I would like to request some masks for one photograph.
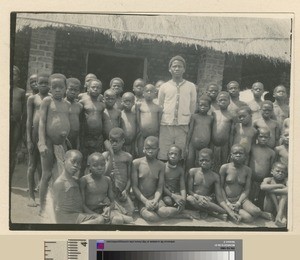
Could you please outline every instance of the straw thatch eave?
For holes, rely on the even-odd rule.
[[[116,42],[131,41],[132,39],[143,40],[154,40],[160,42],[170,42],[174,44],[180,44],[196,46],[213,49],[217,51],[242,55],[253,55],[263,57],[276,62],[290,63],[290,39],[291,23],[290,19],[251,18],[229,17],[173,16],[163,15],[148,16],[134,15],[108,15],[86,14],[59,14],[47,13],[43,14],[21,13],[17,15],[16,31],[18,31],[28,26],[34,29],[47,27],[68,29],[69,28],[79,28],[96,32],[109,36]]]

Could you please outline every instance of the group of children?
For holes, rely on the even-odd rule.
[[[75,78],[68,78],[58,73],[50,75],[43,73],[31,76],[29,82],[33,93],[27,95],[18,85],[20,70],[14,66],[13,77],[11,120],[11,176],[14,168],[13,157],[22,134],[22,119],[26,118],[26,136],[29,159],[27,175],[30,200],[28,206],[37,206],[35,199],[35,172],[38,172],[39,179],[40,215],[44,214],[49,183],[53,179],[52,189],[55,215],[57,223],[101,224],[105,223],[118,224],[133,223],[136,210],[145,221],[153,222],[170,218],[197,218],[198,214],[191,214],[191,210],[198,211],[201,218],[211,215],[225,221],[229,219],[235,222],[252,222],[258,217],[274,220],[277,226],[286,226],[287,210],[287,189],[289,126],[289,109],[286,88],[280,84],[274,90],[275,102],[263,101],[264,85],[259,82],[253,83],[252,90],[254,99],[250,102],[246,103],[239,100],[239,85],[236,81],[228,82],[226,91],[221,91],[220,87],[214,84],[207,86],[205,93],[198,98],[196,111],[191,117],[188,129],[185,150],[173,144],[168,148],[167,161],[158,160],[160,120],[164,109],[157,102],[159,88],[164,82],[160,81],[155,85],[147,84],[141,79],[134,80],[132,92],[123,93],[124,83],[121,78],[113,78],[108,89],[102,94],[102,83],[93,73],[85,76],[84,91],[79,80]],[[61,165],[58,174],[54,174],[54,163]],[[22,109],[27,100],[27,109]]]

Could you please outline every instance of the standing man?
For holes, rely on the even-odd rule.
[[[183,75],[186,68],[186,61],[180,56],[174,56],[169,63],[169,71],[172,75],[172,79],[161,85],[158,97],[159,105],[163,107],[163,112],[160,125],[159,144],[159,151],[158,158],[165,161],[168,159],[167,154],[170,146],[175,144],[183,150],[184,152],[186,143],[186,139],[188,131],[188,127],[191,116],[195,111],[197,94],[195,85],[193,83],[183,79]]]

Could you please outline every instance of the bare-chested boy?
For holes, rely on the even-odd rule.
[[[78,100],[80,100],[86,98],[88,95],[89,97],[88,87],[89,89],[89,82],[94,79],[97,79],[96,75],[95,75],[91,73],[90,73],[86,75],[83,89],[84,92],[79,94],[78,96]]]
[[[70,103],[63,98],[66,90],[66,77],[61,74],[52,74],[49,78],[49,83],[52,96],[45,97],[42,102],[40,107],[39,136],[38,147],[41,155],[42,175],[40,186],[40,215],[42,215],[44,211],[49,181],[52,176],[52,171],[55,160],[58,162],[58,155],[54,153],[54,145],[58,148],[57,146],[65,146],[65,142],[70,130],[69,112],[70,108]]]
[[[88,174],[80,178],[80,188],[83,200],[83,207],[85,213],[94,214],[101,214],[102,218],[102,223],[118,224],[122,224],[132,222],[132,217],[124,216],[115,209],[115,203],[112,185],[110,178],[107,176],[105,176],[106,170],[106,163],[105,159],[102,154],[97,152],[90,155],[88,159],[89,169],[89,174]]]
[[[228,92],[222,91],[217,95],[217,102],[221,110],[215,110],[213,113],[213,117],[212,140],[214,156],[214,171],[219,171],[220,166],[228,161],[229,151],[230,147],[229,146],[231,142],[230,137],[232,136],[233,120],[232,114],[227,110],[228,106],[230,102],[230,97]]]
[[[30,93],[26,93],[26,98],[28,99],[29,96],[37,94],[39,91],[37,83],[37,74],[32,74],[29,78],[29,80],[28,78],[30,88],[32,92],[33,93],[28,92]]]
[[[200,150],[209,146],[211,139],[212,130],[213,122],[213,117],[207,114],[210,108],[211,103],[211,99],[206,95],[202,95],[199,99],[197,113],[193,114],[190,121],[186,144],[186,152],[187,156],[186,161],[186,173],[191,168],[195,167],[195,162],[198,158],[197,154]]]
[[[210,111],[209,109],[208,114],[213,114],[211,113],[219,109],[219,107],[217,101],[217,97],[221,89],[218,85],[214,84],[209,84],[206,89],[206,94],[211,98],[211,102]]]
[[[253,83],[251,90],[253,94],[253,100],[251,100],[248,104],[252,112],[252,120],[253,122],[261,118],[261,110],[262,96],[264,92],[264,85],[260,82],[257,82]]]
[[[121,119],[121,111],[114,106],[116,102],[117,97],[115,91],[111,90],[113,89],[109,89],[104,92],[104,99],[105,107],[106,107],[103,114],[103,133],[105,140],[109,138],[109,133],[113,127],[120,127]]]
[[[117,77],[115,78],[113,78],[110,82],[110,88],[115,91],[116,95],[116,102],[114,106],[116,108],[120,110],[122,110],[122,97],[121,95],[123,91],[124,86],[124,82],[121,78]]]
[[[283,122],[286,118],[289,118],[289,109],[287,93],[285,86],[281,85],[280,85],[276,87],[275,88],[273,92],[273,96],[275,99],[273,106],[274,113],[273,118],[274,119],[279,123],[280,127],[282,126]]]
[[[237,112],[237,117],[238,123],[235,124],[233,131],[233,144],[241,144],[245,149],[246,155],[246,159],[245,164],[248,165],[249,163],[249,155],[252,145],[255,144],[256,137],[257,131],[253,126],[252,123],[252,116],[250,107],[246,106],[242,107],[240,107]]]
[[[80,102],[83,106],[82,126],[81,135],[81,149],[83,153],[83,161],[81,169],[81,175],[83,175],[86,167],[86,162],[89,155],[95,152],[103,152],[103,144],[104,140],[102,132],[103,132],[103,123],[102,123],[105,106],[103,103],[98,100],[98,98],[102,90],[102,83],[97,79],[91,79],[88,84],[88,91],[89,95],[85,98],[80,100]]]
[[[228,111],[231,113],[234,120],[236,123],[237,119],[236,117],[237,115],[237,111],[239,107],[248,105],[244,102],[239,100],[240,91],[240,87],[238,82],[234,81],[232,81],[227,84],[227,90],[230,96],[230,103],[228,107]]]
[[[45,97],[49,96],[48,92],[49,92],[49,74],[39,74],[37,77],[37,84],[39,91],[39,93],[30,96],[27,101],[27,113],[26,130],[27,138],[28,160],[27,178],[29,193],[29,201],[28,206],[32,207],[36,207],[37,205],[35,198],[34,190],[35,182],[34,174],[36,170],[38,170],[39,180],[40,180],[42,172],[41,171],[40,158],[40,154],[38,148],[38,137],[40,112],[40,108],[42,101]]]
[[[220,180],[223,197],[225,200],[229,208],[238,213],[240,220],[247,223],[253,222],[257,217],[261,217],[272,221],[272,215],[267,212],[261,211],[259,207],[255,206],[248,198],[250,190],[251,184],[251,178],[252,172],[250,167],[244,165],[245,159],[246,159],[244,147],[238,144],[232,146],[231,151],[231,162],[221,166],[219,174],[220,174]]]
[[[289,129],[284,129],[281,136],[282,145],[275,147],[275,160],[276,162],[280,162],[288,167],[289,148]]]
[[[104,223],[104,219],[101,215],[93,213],[89,214],[84,212],[83,200],[81,194],[79,186],[77,182],[73,177],[80,169],[81,162],[82,160],[82,156],[80,152],[76,150],[69,150],[65,156],[64,169],[60,176],[56,180],[53,185],[53,197],[54,211],[56,223],[61,224],[100,224]]]
[[[273,113],[273,105],[271,101],[267,100],[262,102],[261,107],[261,112],[262,118],[257,120],[253,123],[253,125],[256,129],[263,128],[269,128],[270,132],[270,138],[268,141],[268,146],[273,149],[279,144],[280,135],[280,131],[281,127],[278,122],[274,120],[271,118]]]
[[[251,188],[249,196],[249,199],[258,206],[262,208],[263,204],[264,194],[265,193],[260,190],[260,186],[264,178],[268,177],[270,173],[272,165],[275,159],[275,153],[267,144],[270,137],[270,133],[269,129],[265,128],[260,128],[258,131],[257,140],[257,144],[254,144],[251,149],[249,165],[252,170],[252,181]]]
[[[150,136],[145,139],[144,148],[145,157],[140,158],[133,160],[132,175],[132,188],[135,195],[139,202],[139,208],[141,217],[150,222],[156,222],[160,220],[160,217],[168,217],[171,215],[168,208],[165,204],[161,199],[164,183],[165,164],[156,158],[159,150],[157,137]]]
[[[135,80],[133,84],[133,91],[135,95],[135,103],[138,103],[144,100],[143,94],[144,90],[145,84],[144,80],[140,78],[139,78]]]
[[[133,156],[135,156],[136,152],[135,151],[135,145],[137,129],[137,121],[135,109],[133,109],[134,104],[135,100],[133,93],[129,92],[127,92],[123,94],[122,99],[122,105],[123,109],[121,112],[121,127],[123,130],[125,134],[125,142],[123,148],[123,150],[129,153]]]
[[[26,117],[26,108],[25,89],[19,88],[20,72],[19,68],[17,66],[13,66],[13,83],[10,89],[11,103],[10,102],[11,107],[10,112],[10,180],[11,180],[15,166],[16,160],[16,152],[22,136],[23,127],[23,123]]]
[[[280,227],[286,226],[287,222],[287,198],[288,194],[287,181],[287,166],[279,162],[275,162],[272,167],[271,173],[273,177],[268,177],[264,179],[261,185],[261,188],[266,194],[264,202],[264,211],[269,212],[275,215],[275,224]]]
[[[82,111],[83,107],[83,105],[77,101],[78,95],[80,92],[81,84],[79,80],[75,78],[68,78],[67,81],[66,100],[70,102],[71,105],[70,110],[70,130],[69,134],[67,138],[71,145],[71,149],[75,149],[79,150],[80,146],[79,138],[80,124],[80,115]]]
[[[131,173],[132,159],[132,155],[122,150],[125,140],[125,136],[124,131],[120,128],[113,128],[109,134],[109,140],[105,140],[105,144],[107,151],[103,153],[103,155],[107,162],[107,175],[111,178],[113,190],[115,197],[116,202],[116,206],[123,214],[127,215],[132,216],[134,211],[134,205],[129,195],[130,190],[131,186]]]
[[[138,135],[137,138],[138,158],[144,155],[143,151],[144,147],[144,140],[149,136],[157,136],[158,138],[159,132],[160,122],[162,114],[162,109],[159,105],[152,103],[155,96],[155,86],[151,84],[147,84],[144,89],[143,96],[144,96],[144,100],[136,105]]]
[[[168,206],[168,210],[171,217],[192,219],[194,217],[185,211],[186,197],[185,178],[183,169],[179,163],[182,158],[182,149],[175,145],[171,145],[167,155],[169,160],[166,162],[164,184],[163,194],[163,198],[164,203]]]
[[[238,215],[232,210],[226,204],[222,195],[220,183],[220,178],[217,173],[213,172],[211,169],[213,161],[213,153],[211,149],[205,148],[199,152],[199,156],[198,160],[199,168],[193,168],[189,170],[188,179],[188,193],[187,200],[190,205],[194,208],[200,211],[200,216],[206,217],[208,213],[222,220],[227,221],[227,211],[235,222],[239,221]]]

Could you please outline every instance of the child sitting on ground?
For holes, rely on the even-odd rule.
[[[77,173],[80,169],[82,158],[82,156],[80,152],[76,150],[69,150],[65,155],[64,169],[60,176],[56,180],[53,185],[53,197],[54,211],[56,223],[61,224],[100,224],[104,223],[104,217],[94,212],[90,212],[88,213],[84,212],[83,200],[81,195],[79,186],[73,175]]]
[[[274,162],[273,166],[271,171],[272,177],[268,177],[264,179],[261,185],[261,188],[266,194],[264,202],[264,211],[269,212],[275,215],[275,225],[282,227],[286,226],[287,222],[287,199],[288,195],[287,180],[287,169],[286,165],[279,162]]]
[[[119,211],[115,209],[115,203],[113,191],[113,186],[111,180],[108,176],[105,176],[106,172],[106,162],[104,156],[100,153],[97,152],[90,155],[88,159],[89,169],[89,174],[83,176],[80,180],[80,188],[83,200],[83,204],[84,212],[92,214],[98,213],[104,218],[102,223],[119,224],[131,223],[133,220],[131,217],[123,215]]]

